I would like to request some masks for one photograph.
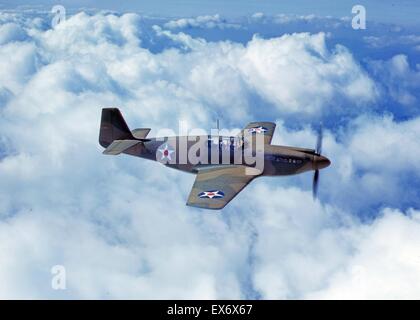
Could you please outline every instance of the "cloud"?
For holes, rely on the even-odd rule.
[[[334,107],[329,101],[342,105],[347,100],[352,102],[357,107],[375,101],[375,85],[371,80],[355,62],[349,52],[343,47],[337,45],[332,52],[326,47],[325,34],[320,33],[316,35],[302,34],[286,35],[276,39],[266,40],[255,38],[248,44],[247,51],[241,63],[241,67],[251,85],[264,97],[273,103],[281,110],[286,112],[297,112],[304,114],[315,115],[325,108],[325,112]]]
[[[365,41],[367,45],[372,47],[375,48],[382,48],[399,45],[418,45],[420,42],[420,36],[413,34],[407,34],[409,35],[377,36],[366,36],[362,39]]]
[[[232,28],[236,29],[240,28],[240,24],[229,23],[218,14],[214,14],[216,15],[211,15],[199,16],[192,18],[184,18],[170,21],[164,24],[164,27],[170,29],[198,28],[205,28],[209,29],[216,28],[223,29],[228,28]]]
[[[346,268],[338,272],[331,277],[326,288],[309,295],[308,298],[325,299],[375,299],[379,297],[383,299],[416,299],[420,294],[420,287],[414,284],[419,283],[420,271],[420,258],[417,253],[417,249],[420,244],[420,240],[417,236],[420,228],[420,211],[411,209],[404,213],[397,210],[385,209],[383,213],[383,217],[368,227],[363,228],[362,237],[358,239],[359,245],[355,253],[351,258]]]
[[[401,121],[375,112],[374,106],[383,98],[369,70],[364,68],[346,47],[329,44],[325,33],[299,33],[267,38],[255,36],[245,44],[232,41],[213,41],[168,29],[165,23],[149,30],[141,17],[135,14],[88,14],[78,13],[54,29],[44,29],[47,21],[19,16],[2,18],[0,56],[2,72],[0,79],[0,256],[0,298],[263,298],[356,297],[358,286],[352,282],[354,269],[373,276],[363,282],[367,287],[363,297],[372,298],[390,297],[401,298],[418,296],[416,260],[410,259],[418,242],[418,154],[418,117]],[[248,121],[263,118],[279,121],[274,143],[312,147],[315,133],[308,124],[317,117],[326,121],[324,150],[334,164],[321,174],[321,201],[313,201],[309,187],[312,175],[273,179],[258,178],[222,212],[214,213],[185,206],[186,197],[194,180],[193,176],[164,168],[160,164],[123,156],[106,158],[97,142],[100,110],[104,106],[120,106],[131,128],[145,126],[177,129],[177,119],[188,120],[190,125],[208,128],[217,116],[228,126],[243,126]],[[67,274],[67,290],[57,291],[51,288],[51,266],[65,265]],[[403,79],[414,76],[404,57],[388,62],[394,73]],[[164,47],[156,53],[146,46],[154,40]],[[375,284],[386,278],[391,289],[385,291]],[[412,280],[412,287],[406,295],[404,281]],[[399,275],[393,270],[404,270],[404,277]]]
[[[386,61],[371,61],[370,66],[372,69],[373,73],[382,78],[382,90],[384,90],[386,95],[404,107],[414,107],[414,109],[408,109],[418,115],[418,109],[416,106],[420,98],[418,95],[420,72],[418,66],[411,67],[407,56],[403,54],[398,54]]]
[[[348,50],[341,46],[336,46],[332,52],[326,47],[325,34],[321,33],[312,36],[308,33],[288,35],[273,39],[262,39],[255,36],[245,47],[228,43],[218,45],[208,44],[202,39],[196,40],[185,34],[175,34],[157,29],[161,34],[181,43],[192,50],[191,58],[201,57],[205,54],[212,55],[212,61],[206,61],[205,66],[199,73],[203,81],[193,81],[193,89],[196,84],[208,83],[205,75],[216,75],[216,81],[224,77],[235,78],[223,80],[228,83],[242,83],[248,87],[244,88],[256,94],[266,102],[275,106],[280,114],[285,116],[297,113],[301,116],[315,116],[323,111],[327,114],[331,112],[352,112],[356,110],[347,110],[342,108],[343,104],[353,103],[353,108],[359,108],[373,103],[377,96],[375,85],[369,77],[354,60]],[[194,60],[197,68],[201,67],[201,61]],[[241,102],[242,106],[247,103]]]
[[[384,209],[373,224],[362,224],[351,219],[346,213],[329,206],[310,205],[310,193],[291,188],[270,190],[264,187],[257,187],[257,192],[272,196],[270,204],[263,200],[257,201],[254,207],[257,211],[256,229],[259,236],[256,245],[254,283],[264,299],[310,298],[325,299],[400,299],[417,297],[420,292],[420,287],[412,284],[418,283],[420,263],[416,253],[420,239],[417,235],[420,228],[419,219],[419,211],[411,210],[405,213],[396,210]],[[307,199],[299,205],[296,204],[297,199]]]
[[[0,66],[4,73],[0,80],[0,87],[3,91],[7,91],[15,94],[21,90],[23,86],[36,71],[38,59],[35,44],[25,42],[19,43],[13,42],[0,47],[0,54],[2,58],[0,62]]]
[[[39,60],[51,64],[66,59],[79,74],[80,88],[97,74],[105,75],[101,79],[104,89],[115,93],[116,98],[124,98],[124,105],[130,106],[130,101],[143,101],[146,106],[157,102],[149,101],[164,94],[168,95],[168,107],[159,110],[170,113],[169,104],[185,107],[184,116],[202,123],[209,115],[199,113],[197,108],[209,107],[217,113],[229,113],[229,117],[235,116],[238,121],[258,98],[265,109],[274,104],[279,115],[290,116],[313,116],[323,111],[327,114],[334,112],[354,112],[356,108],[365,107],[374,102],[376,98],[375,85],[346,49],[339,45],[331,51],[327,46],[324,34],[294,34],[272,39],[253,38],[246,46],[236,43],[224,42],[212,43],[180,33],[176,34],[157,28],[158,36],[168,37],[173,41],[181,43],[188,51],[168,50],[156,55],[141,47],[140,17],[132,14],[126,14],[120,17],[113,15],[101,15],[89,16],[81,12],[72,17],[53,30],[41,31],[37,29],[31,33],[38,46]],[[339,108],[344,104],[354,104],[353,109]],[[70,90],[77,90],[75,84]],[[83,73],[79,72],[81,68],[85,69]]]
[[[0,45],[7,43],[11,41],[21,41],[25,39],[26,38],[26,34],[25,32],[18,24],[14,23],[6,23],[0,26]]]

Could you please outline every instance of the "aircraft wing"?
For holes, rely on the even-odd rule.
[[[260,134],[264,134],[264,138],[265,144],[270,144],[273,136],[276,125],[275,123],[271,122],[251,122],[244,128],[243,132],[244,136],[249,135]]]
[[[257,176],[262,173],[258,171],[258,170],[241,165],[217,166],[200,169],[198,173],[187,202],[187,205],[192,206],[209,209],[221,209],[228,203],[249,183]]]

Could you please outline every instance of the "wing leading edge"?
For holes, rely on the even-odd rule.
[[[236,166],[214,167],[201,169],[198,173],[187,202],[187,205],[201,208],[212,209],[221,209],[225,206],[248,184],[261,173],[252,168],[241,165]]]

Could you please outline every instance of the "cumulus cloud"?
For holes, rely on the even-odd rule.
[[[170,21],[165,23],[163,27],[170,29],[196,28],[205,28],[209,29],[216,28],[223,29],[228,28],[232,28],[237,29],[241,27],[239,24],[231,23],[228,22],[224,19],[218,14],[214,14],[216,15],[211,15],[199,16],[192,18],[184,18]]]
[[[46,22],[35,18],[0,16],[0,65],[2,72],[0,79],[0,250],[2,263],[0,267],[0,298],[263,298],[356,297],[360,284],[368,287],[362,296],[368,298],[413,298],[419,295],[417,262],[411,256],[419,240],[418,193],[401,188],[409,177],[418,179],[418,118],[398,121],[389,116],[371,114],[354,118],[355,111],[366,111],[381,97],[371,76],[346,48],[340,45],[330,46],[324,33],[299,33],[270,38],[255,37],[245,44],[231,41],[210,41],[179,32],[163,24],[154,28],[154,39],[169,45],[158,52],[148,49],[144,41],[147,31],[142,23],[144,18],[134,14],[113,15],[79,13],[53,29],[44,29]],[[334,165],[321,173],[321,201],[312,201],[309,174],[283,179],[257,179],[224,210],[218,213],[186,207],[185,200],[195,177],[164,168],[159,164],[125,156],[104,157],[97,142],[100,110],[103,106],[121,106],[131,128],[146,126],[177,129],[177,119],[188,120],[191,126],[209,127],[218,115],[226,125],[238,126],[262,116],[279,120],[274,143],[311,147],[315,132],[308,126],[294,126],[296,118],[312,120],[314,115],[326,119],[336,114],[350,117],[349,121],[325,128],[325,151]],[[51,268],[62,264],[67,270],[67,289],[59,292],[51,288]],[[409,73],[401,57],[392,64],[403,78]],[[364,272],[370,277],[358,283],[353,276],[354,270]],[[375,284],[386,278],[391,289],[385,291]],[[410,280],[413,285],[406,294],[404,282]],[[367,224],[362,213],[368,207]],[[405,270],[401,277],[395,270]]]
[[[420,226],[419,221],[420,211],[411,209],[404,213],[397,210],[385,209],[382,213],[382,218],[360,231],[361,237],[357,239],[358,247],[350,259],[346,268],[335,273],[330,279],[326,288],[310,294],[308,298],[326,299],[375,299],[379,296],[384,299],[417,299],[420,295],[419,287],[415,284],[419,282],[420,272],[420,259],[417,253],[420,240],[417,236]]]
[[[193,39],[185,34],[175,34],[159,30],[162,34],[182,43],[192,50],[191,58],[201,57],[205,54],[212,55],[212,61],[206,61],[204,68],[200,72],[201,77],[207,74],[216,76],[216,86],[218,78],[229,77],[234,77],[235,81],[226,78],[227,83],[243,83],[246,87],[247,92],[251,91],[270,104],[274,105],[280,114],[286,116],[297,112],[301,116],[315,116],[323,110],[327,114],[331,112],[354,112],[358,108],[371,104],[375,101],[377,93],[374,83],[358,64],[354,60],[349,51],[341,46],[336,46],[333,51],[326,47],[325,34],[321,33],[313,35],[307,33],[288,35],[273,39],[262,39],[255,36],[245,47],[236,44],[224,43],[218,46],[212,44],[208,45],[204,40]],[[347,104],[352,104],[351,110],[342,107]],[[201,62],[195,59],[197,68],[201,67]],[[193,81],[193,86],[201,82]],[[204,79],[201,84],[209,82]],[[245,102],[241,101],[242,107]]]
[[[365,36],[363,39],[369,47],[370,46],[376,48],[383,48],[398,45],[411,45],[415,46],[419,44],[420,42],[420,36],[413,34],[407,34],[409,35],[379,36]]]
[[[416,114],[418,114],[418,109],[417,105],[420,98],[418,94],[419,90],[420,71],[418,65],[411,67],[407,56],[403,54],[398,54],[386,61],[381,60],[379,61],[372,61],[370,64],[373,73],[383,78],[382,79],[382,88],[389,97],[404,107],[415,107],[412,111]]]
[[[241,67],[250,83],[263,97],[272,102],[281,110],[292,112],[308,113],[313,115],[319,112],[324,108],[334,108],[330,101],[339,104],[341,108],[344,101],[351,101],[355,107],[370,103],[375,100],[375,85],[354,60],[351,55],[344,47],[338,46],[331,52],[326,46],[324,33],[314,35],[304,34],[286,35],[276,39],[266,40],[255,38],[248,45],[247,51],[241,63]]]
[[[149,100],[166,94],[170,101],[165,109],[170,112],[170,104],[186,109],[184,115],[202,123],[206,116],[197,108],[210,107],[218,113],[226,113],[239,119],[251,108],[257,96],[263,104],[274,105],[278,113],[286,116],[297,113],[304,116],[313,116],[324,110],[326,114],[340,112],[342,104],[352,104],[347,112],[354,112],[355,108],[364,107],[375,101],[376,93],[374,84],[345,48],[338,46],[331,50],[327,47],[324,34],[295,34],[267,40],[256,37],[246,45],[228,42],[210,43],[182,33],[175,34],[156,28],[158,33],[184,45],[188,52],[169,50],[156,55],[141,47],[141,41],[138,16],[129,13],[120,17],[112,15],[101,15],[89,16],[81,12],[52,30],[33,32],[32,38],[37,40],[39,60],[47,63],[46,69],[52,64],[64,60],[79,74],[80,88],[99,74],[105,75],[100,82],[119,97],[137,102],[142,101],[145,106],[155,103]],[[25,63],[7,65],[27,66],[21,72],[37,65],[26,57]],[[22,42],[5,45],[4,50],[13,50],[13,46],[22,46]],[[10,70],[10,74],[19,74],[17,70]],[[157,91],[162,94],[152,94],[151,91]],[[86,69],[83,73],[79,72],[82,67]],[[146,114],[150,108],[145,107]],[[9,90],[11,85],[5,84]]]
[[[1,25],[0,30],[0,45],[4,44],[11,41],[20,41],[25,39],[26,35],[25,31],[17,24],[15,23],[6,23]]]
[[[266,204],[263,200],[257,201],[255,207],[259,219],[254,222],[259,236],[256,246],[254,282],[263,298],[272,299],[299,298],[335,299],[416,298],[420,293],[420,287],[416,285],[419,274],[420,263],[416,253],[419,240],[417,234],[420,228],[418,211],[410,210],[406,213],[395,210],[385,209],[374,223],[369,225],[355,222],[343,212],[329,206],[321,206],[317,204],[308,205],[311,195],[292,188],[271,190],[259,186],[256,191],[273,196],[270,204]],[[296,202],[298,198],[308,200],[299,206]]]

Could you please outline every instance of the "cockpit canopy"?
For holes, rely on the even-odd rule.
[[[222,149],[238,149],[242,148],[243,144],[243,140],[242,137],[238,136],[224,137],[226,136],[209,136],[208,139],[209,147],[213,147],[218,145]]]

